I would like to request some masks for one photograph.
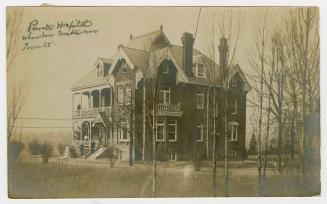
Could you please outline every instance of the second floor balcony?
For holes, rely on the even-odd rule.
[[[156,114],[159,116],[182,116],[183,112],[182,110],[181,112],[181,106],[178,102],[178,104],[157,104],[156,107]]]
[[[94,118],[99,114],[97,113],[102,112],[109,116],[111,115],[111,107],[102,107],[98,108],[94,108],[78,110],[75,110],[73,114],[74,119],[83,118]]]

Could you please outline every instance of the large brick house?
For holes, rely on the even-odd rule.
[[[99,58],[90,72],[81,79],[72,87],[73,97],[73,145],[83,154],[91,155],[106,147],[115,146],[119,151],[118,157],[122,160],[127,160],[131,157],[135,160],[151,160],[154,144],[153,135],[155,139],[155,146],[158,159],[165,160],[190,160],[195,154],[206,160],[212,157],[214,120],[216,131],[216,147],[217,155],[224,156],[224,112],[225,96],[223,86],[222,68],[226,65],[226,58],[228,50],[226,39],[221,38],[219,47],[220,65],[215,63],[199,51],[193,48],[194,39],[191,33],[184,33],[181,38],[182,46],[170,44],[161,25],[159,30],[143,35],[135,37],[131,36],[126,45],[119,45],[117,53],[111,59]],[[228,78],[229,82],[228,100],[228,157],[233,158],[243,158],[246,154],[245,146],[246,112],[246,94],[251,89],[239,65],[233,65],[229,70]],[[216,101],[216,107],[213,106],[214,97]]]

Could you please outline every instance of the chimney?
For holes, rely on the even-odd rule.
[[[131,33],[130,35],[130,40],[134,39],[133,38],[133,35]]]
[[[228,48],[227,43],[227,39],[224,37],[220,38],[219,52],[220,60],[220,64],[221,68],[225,69],[223,70],[227,69],[227,63],[228,65],[227,58]]]
[[[184,69],[187,76],[191,76],[193,75],[192,71],[193,57],[193,49],[194,39],[192,34],[185,31],[181,39],[182,40],[183,48],[183,56],[182,60],[183,64],[183,69]]]
[[[160,31],[163,32],[163,25],[160,25]]]

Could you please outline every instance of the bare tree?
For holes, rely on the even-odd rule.
[[[229,169],[228,164],[228,121],[228,101],[230,89],[229,84],[230,86],[230,73],[235,61],[236,52],[237,50],[240,33],[240,15],[235,19],[231,8],[227,17],[229,21],[225,22],[226,16],[224,12],[223,20],[220,26],[219,26],[222,38],[220,40],[220,44],[219,49],[220,53],[225,53],[227,56],[221,56],[220,62],[220,66],[222,70],[222,77],[224,93],[224,108],[223,106],[224,112],[224,131],[225,151],[224,155],[225,159],[224,166],[224,188],[225,196],[229,196],[229,177],[228,173]],[[223,47],[225,39],[227,42],[227,47]]]
[[[17,120],[25,103],[28,85],[22,81],[11,81],[8,83],[7,108],[7,135],[8,141],[13,138],[14,132],[15,134],[16,124]],[[19,31],[20,31],[23,17],[23,9],[14,7],[15,8],[8,8],[7,11],[6,34],[7,38],[6,48],[7,62],[7,75],[12,67],[12,65],[18,53],[18,49]]]
[[[302,160],[301,167],[301,178],[302,184],[305,173],[306,160],[305,156],[306,143],[308,139],[305,133],[304,119],[307,112],[312,112],[319,109],[319,58],[319,24],[318,9],[313,7],[301,8],[290,12],[289,18],[287,24],[287,32],[289,44],[288,49],[288,55],[290,59],[289,68],[291,72],[288,76],[290,79],[290,85],[299,88],[299,92],[293,93],[294,112],[297,111],[297,106],[298,104],[301,111],[300,130],[300,138],[301,160]],[[299,94],[297,98],[297,93]]]
[[[259,90],[256,90],[259,96],[259,102],[258,106],[259,110],[258,127],[258,153],[257,151],[258,157],[258,177],[259,195],[261,195],[264,189],[263,177],[262,172],[262,127],[264,98],[267,94],[264,93],[264,81],[263,77],[265,70],[266,61],[267,55],[266,57],[267,25],[267,11],[263,11],[266,13],[260,16],[258,25],[257,36],[257,40],[255,46],[255,57],[249,61],[251,65],[255,71],[256,76],[255,77],[254,83],[258,83],[260,87],[259,86]]]
[[[26,83],[16,83],[11,87],[10,87],[8,91],[7,110],[7,137],[8,141],[13,138],[16,128],[17,120],[25,104],[26,99],[27,89]]]
[[[156,139],[157,127],[158,113],[157,115],[159,100],[159,94],[161,81],[158,75],[159,66],[161,65],[164,59],[168,57],[168,52],[167,48],[157,50],[156,45],[153,45],[147,54],[143,55],[143,59],[141,59],[144,63],[144,67],[142,67],[143,83],[143,101],[144,105],[143,106],[144,111],[143,114],[145,114],[144,121],[146,130],[144,130],[147,138],[152,138],[151,142],[152,146],[151,153],[152,151],[152,173],[150,174],[152,177],[152,196],[157,198],[158,179],[158,175],[159,169],[157,165],[160,148],[157,143]]]
[[[23,8],[13,7],[8,7],[7,10],[6,32],[7,40],[6,54],[7,56],[7,70],[8,72],[11,68],[13,63],[18,53],[18,48],[17,44],[19,39],[20,39],[19,32],[20,31],[23,17]]]

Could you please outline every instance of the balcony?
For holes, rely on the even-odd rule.
[[[158,104],[157,106],[156,104],[157,115],[160,116],[182,116],[183,112],[181,109],[180,104]]]
[[[92,142],[96,143],[95,144],[95,146],[98,146],[99,145],[99,141],[94,140],[88,141],[90,140],[73,140],[73,145],[76,146],[84,145],[86,147],[90,147]]]
[[[104,112],[106,115],[110,116],[111,114],[111,107],[99,107],[101,108],[96,108],[86,109],[74,111],[73,116],[74,119],[78,119],[91,118],[95,118],[98,114],[100,112]]]

